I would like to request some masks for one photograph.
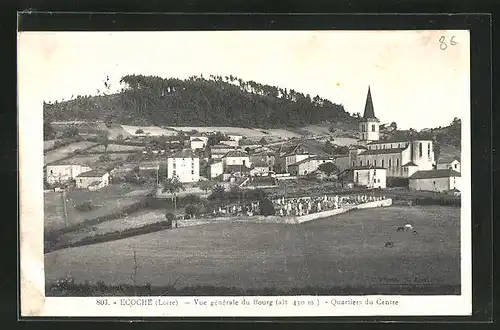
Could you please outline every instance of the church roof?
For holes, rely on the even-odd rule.
[[[386,154],[390,154],[399,153],[406,149],[404,148],[392,148],[390,149],[384,149],[368,150],[361,152],[360,155],[371,155]]]
[[[409,162],[403,165],[403,167],[415,166],[419,166],[417,165],[412,161]]]
[[[374,110],[371,93],[370,87],[369,87],[366,101],[365,108],[364,112],[363,119],[376,119],[374,112]]]

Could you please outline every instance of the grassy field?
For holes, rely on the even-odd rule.
[[[126,132],[132,136],[138,135],[135,132],[139,129],[141,129],[145,132],[142,134],[148,134],[152,136],[157,136],[164,135],[166,136],[177,135],[177,131],[169,129],[164,129],[160,127],[154,126],[137,126],[125,125],[121,125],[121,126]]]
[[[78,142],[72,143],[66,146],[47,152],[44,156],[44,165],[51,163],[64,158],[65,157],[66,157],[73,152],[78,149],[83,149],[89,147],[93,145],[97,145],[97,143],[86,141],[80,141],[82,142]]]
[[[83,189],[69,191],[66,196],[67,219],[67,225],[73,225],[81,223],[88,219],[92,219],[114,213],[137,202],[147,194],[150,188],[135,188],[129,185],[124,184],[122,185],[111,185],[95,191],[91,191]],[[59,229],[66,225],[60,211],[63,207],[62,202],[62,198],[57,199],[52,193],[45,193],[44,198],[45,210],[44,219],[46,229]],[[90,202],[93,207],[92,210],[85,212],[79,212],[76,207],[85,202]]]
[[[127,145],[109,144],[107,150],[107,152],[111,153],[116,152],[120,152],[129,151],[133,152],[137,151],[144,150],[144,147],[140,146]],[[92,154],[93,151],[102,152],[106,149],[102,146],[96,146],[96,147],[89,149],[88,152]]]
[[[70,158],[64,160],[65,165],[66,164],[82,165],[87,165],[91,167],[94,165],[103,163],[100,163],[99,158],[104,154],[100,153],[102,154],[86,154],[76,155]],[[119,153],[115,154],[110,153],[106,154],[112,159],[118,159],[116,158],[126,159],[129,155],[133,155],[135,153]]]
[[[154,286],[170,285],[175,282],[178,287],[201,285],[230,286],[246,289],[272,287],[283,289],[313,286],[361,286],[382,287],[388,284],[420,283],[424,282],[433,285],[460,284],[459,208],[432,206],[422,207],[392,207],[358,211],[298,225],[268,224],[212,224],[159,232],[111,242],[56,251],[45,255],[45,269],[47,281],[51,281],[67,276],[72,276],[76,282],[91,281],[103,281],[108,284],[131,284],[130,275],[134,270],[133,250],[137,255],[138,275],[137,284],[148,283]],[[415,236],[410,232],[396,232],[396,227],[411,222],[420,234]],[[383,247],[386,241],[393,241],[395,245],[392,249]]]

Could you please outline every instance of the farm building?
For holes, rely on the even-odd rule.
[[[179,179],[179,181],[184,183],[191,182],[198,182],[200,178],[199,172],[200,168],[200,160],[198,156],[190,150],[182,150],[184,151],[177,152],[173,154],[167,158],[167,176],[170,180],[175,177]]]
[[[210,166],[209,173],[210,171],[210,178],[213,179],[223,174],[224,170],[223,162],[221,161],[217,161],[213,163]]]
[[[355,185],[362,186],[369,188],[386,188],[387,178],[386,180],[387,169],[382,167],[370,166],[361,166],[352,168],[353,172],[353,180]]]
[[[239,143],[239,142],[243,137],[244,136],[238,135],[227,135],[229,139],[235,141]]]
[[[438,160],[436,165],[436,169],[440,170],[441,169],[451,169],[455,171],[461,173],[460,162],[457,158],[453,158],[451,159],[442,159]]]
[[[321,164],[328,162],[334,162],[334,160],[330,158],[322,157],[319,156],[309,157],[310,158],[303,159],[295,163],[288,166],[288,173],[294,176],[302,176],[307,175],[314,172],[318,169]]]
[[[267,151],[265,152],[256,153],[252,155],[250,155],[250,161],[253,165],[253,163],[261,162],[266,163],[269,168],[270,172],[274,169],[275,163],[275,154],[272,152]]]
[[[202,139],[199,138],[195,138],[190,140],[190,145],[192,150],[197,150],[205,148],[206,143],[207,142]]]
[[[284,150],[280,151],[280,158],[285,161],[280,161],[280,164],[285,166],[283,170],[288,173],[288,169],[290,165],[294,164],[308,158],[324,154],[323,152],[307,144],[303,144],[299,143],[288,148]]]
[[[76,179],[78,175],[84,172],[91,171],[91,169],[89,166],[81,165],[58,164],[56,165],[46,165],[46,179],[49,184],[62,183],[72,179]]]
[[[454,189],[461,190],[460,179],[461,181],[461,174],[458,172],[451,169],[441,169],[437,170],[418,171],[413,174],[409,179],[409,188],[413,190],[438,191],[439,192],[452,190]]]
[[[104,187],[109,185],[109,172],[102,170],[92,170],[80,174],[77,176],[76,181],[77,188],[82,188],[92,190],[96,190]]]
[[[240,178],[245,177],[249,175],[251,169],[248,167],[241,165],[226,165],[224,169],[223,178],[224,181],[228,181],[232,178]]]
[[[248,154],[244,152],[235,150],[231,151],[230,151],[226,154],[224,156],[222,160],[224,164],[224,166],[233,165],[241,165],[245,166],[250,167],[250,159]]]

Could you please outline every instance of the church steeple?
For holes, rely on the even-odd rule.
[[[370,86],[369,85],[368,92],[366,100],[364,113],[363,118],[364,119],[376,119],[374,112],[374,109],[371,94]]]

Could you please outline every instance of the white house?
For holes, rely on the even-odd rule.
[[[104,187],[109,185],[109,172],[102,170],[89,170],[91,171],[84,172],[78,175],[76,179],[76,184],[77,188],[82,188],[92,190],[96,190]]]
[[[222,158],[225,167],[229,165],[242,165],[248,167],[252,166],[251,165],[249,156],[247,153],[237,150],[232,150],[234,151],[230,151]]]
[[[239,142],[243,137],[244,136],[239,135],[227,135],[229,139],[237,142],[238,144]]]
[[[386,188],[386,181],[387,183],[386,175],[387,169],[382,167],[370,166],[359,166],[353,168],[353,180],[355,185],[363,186],[369,188]]]
[[[307,175],[316,171],[319,167],[321,165],[328,162],[334,162],[333,158],[328,158],[316,156],[303,159],[295,163],[288,166],[288,173],[294,176],[302,176]]]
[[[460,173],[461,172],[460,161],[456,158],[452,158],[454,159],[442,159],[438,160],[436,165],[436,169],[440,170],[441,169],[451,169],[455,171]]]
[[[194,139],[190,139],[190,146],[192,150],[195,150],[204,149],[206,145],[206,141],[204,139],[198,138],[192,138]]]
[[[177,177],[179,181],[184,183],[193,182],[197,182],[200,180],[200,176],[199,172],[200,168],[200,160],[198,156],[190,150],[183,150],[173,154],[167,158],[167,177],[170,179]]]
[[[210,165],[210,178],[213,179],[223,174],[224,170],[223,162],[221,161],[216,161]]]
[[[303,160],[312,157],[317,156],[320,152],[314,149],[307,145],[302,144],[298,144],[293,146],[286,151],[284,155],[279,156],[284,159],[284,166],[285,166],[284,170],[287,172],[290,165],[294,164]]]
[[[89,166],[81,165],[61,164],[56,165],[46,165],[46,179],[49,184],[52,184],[66,182],[71,179],[76,179],[78,175],[84,172],[91,171],[91,169]]]
[[[454,189],[461,190],[461,174],[458,172],[451,169],[437,169],[439,170],[418,171],[412,175],[409,179],[409,188],[413,190],[438,191],[439,192],[452,190]]]

